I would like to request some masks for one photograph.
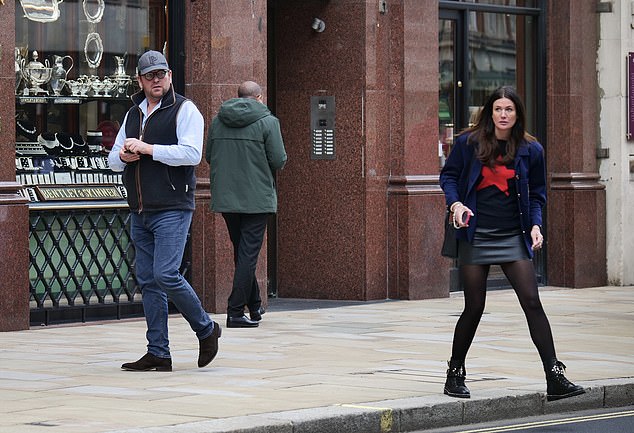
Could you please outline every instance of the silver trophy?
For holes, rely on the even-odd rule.
[[[44,64],[37,60],[39,56],[37,51],[33,51],[32,56],[32,60],[22,68],[22,75],[26,82],[31,86],[24,91],[25,95],[37,95],[41,93],[48,95],[48,91],[40,86],[47,84],[51,80],[53,68],[51,68],[47,58]]]

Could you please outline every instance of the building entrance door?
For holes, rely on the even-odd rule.
[[[438,45],[439,53],[439,142],[441,161],[450,154],[455,134],[471,125],[480,108],[492,92],[501,85],[513,85],[522,97],[526,106],[527,128],[545,147],[545,71],[544,14],[545,2],[539,0],[515,2],[523,6],[499,6],[490,1],[470,2],[440,1]],[[498,267],[492,267],[489,279],[489,287],[508,287],[508,282]],[[534,261],[540,284],[544,284],[545,266],[544,251],[536,254]],[[455,262],[451,270],[451,291],[461,290]]]

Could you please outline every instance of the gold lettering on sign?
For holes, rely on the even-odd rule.
[[[59,186],[48,186],[40,185],[35,187],[40,200],[45,201],[89,200],[120,200],[124,198],[118,188],[113,185]]]

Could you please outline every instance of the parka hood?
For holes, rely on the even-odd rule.
[[[233,128],[241,128],[251,124],[271,114],[267,106],[254,99],[248,98],[236,98],[225,101],[221,106],[218,115],[218,119],[227,126]]]

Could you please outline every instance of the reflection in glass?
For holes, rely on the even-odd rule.
[[[484,104],[487,97],[498,87],[504,85],[515,85],[516,81],[517,62],[516,41],[516,17],[506,14],[499,14],[471,12],[469,16],[469,63],[471,100],[470,107],[470,116],[476,114],[479,107]]]
[[[439,146],[442,150],[440,165],[450,152],[454,134],[471,125],[488,96],[501,85],[515,86],[526,104],[527,129],[534,131],[536,127],[537,111],[536,103],[537,25],[537,16],[502,13],[468,11],[464,16],[464,25],[461,18],[439,19],[439,112],[438,116],[439,128]],[[467,31],[466,40],[468,46],[458,45],[462,39],[461,33]],[[516,2],[524,5],[528,2]]]
[[[534,126],[534,110],[535,48],[534,18],[530,16],[520,16],[508,14],[496,13],[470,12],[469,17],[469,67],[470,85],[469,106],[470,124],[476,115],[488,96],[497,88],[503,85],[515,86],[527,105],[527,128]]]
[[[455,60],[454,56],[455,24],[455,20],[439,20],[439,112],[438,116],[439,122],[439,157],[440,167],[442,167],[446,158],[449,154],[453,143],[454,127],[455,91],[454,87],[455,75]]]
[[[167,38],[167,0],[40,0],[6,0],[15,2],[15,78],[16,110],[22,110],[39,132],[49,132],[75,134],[85,137],[88,130],[94,130],[103,121],[120,122],[127,110],[130,95],[137,90],[134,67],[140,55],[148,49],[162,50]],[[29,102],[27,97],[51,97],[50,106]],[[30,64],[32,51],[37,51],[39,64]],[[24,137],[18,137],[16,132],[16,141],[24,141]]]
[[[45,23],[56,21],[60,15],[59,6],[64,0],[20,0],[21,5],[24,12],[24,16],[31,21]]]
[[[136,65],[138,57],[148,49],[161,50],[166,42],[167,34],[167,0],[5,0],[5,2],[14,1],[16,6],[15,23],[15,42],[17,47],[28,47],[29,51],[36,50],[40,53],[40,60],[53,59],[54,55],[71,57],[76,61],[73,70],[69,73],[68,80],[75,80],[81,75],[97,74],[102,78],[111,74],[117,67],[114,56],[122,56],[128,52],[127,66]],[[134,71],[128,70],[128,74],[132,75]]]

